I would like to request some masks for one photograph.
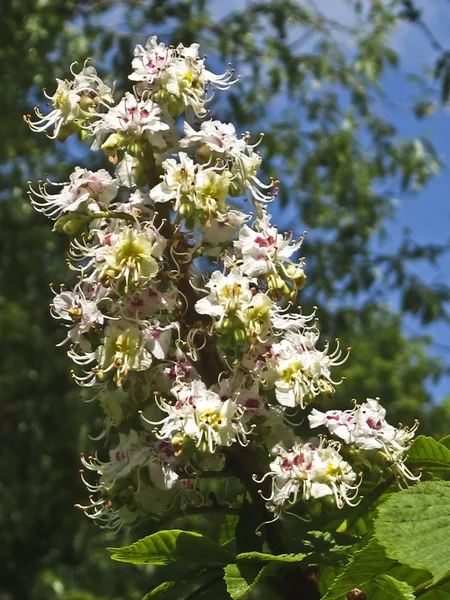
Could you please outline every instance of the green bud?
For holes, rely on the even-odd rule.
[[[241,344],[245,342],[247,338],[245,331],[242,329],[235,329],[233,332],[233,337],[234,341],[238,344]]]
[[[180,217],[185,219],[193,215],[195,209],[191,203],[182,203],[180,207],[178,212],[180,216]]]
[[[58,133],[57,137],[58,141],[65,142],[67,138],[74,134],[78,134],[82,130],[79,125],[79,121],[72,121],[66,124],[61,127]]]
[[[74,235],[84,224],[86,217],[82,215],[72,214],[68,214],[60,217],[54,224],[53,231],[64,233],[70,236]]]
[[[127,150],[128,154],[129,154],[134,157],[138,157],[142,152],[142,150],[141,145],[137,142],[133,142],[128,145]]]
[[[237,184],[235,180],[234,180],[230,182],[229,193],[230,197],[238,197],[242,195],[243,195],[244,191],[243,187]]]
[[[312,517],[320,517],[322,513],[322,504],[319,502],[315,502],[310,506],[309,511]]]
[[[106,141],[102,144],[101,149],[108,155],[112,155],[116,153],[119,148],[125,145],[125,138],[123,134],[117,133],[109,135]]]
[[[288,286],[284,280],[278,275],[272,273],[267,279],[267,284],[269,292],[273,292],[278,291],[282,294],[285,295],[289,294],[290,291]]]
[[[219,331],[224,332],[230,331],[233,327],[233,323],[231,319],[227,318],[224,318],[221,323],[216,325],[216,329]]]
[[[297,289],[302,289],[306,282],[306,275],[303,269],[298,265],[291,264],[286,267],[286,273],[289,279],[294,282]]]

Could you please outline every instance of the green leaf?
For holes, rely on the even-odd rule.
[[[301,562],[308,554],[289,554],[275,555],[257,552],[245,552],[237,555],[236,559],[237,561],[256,562],[277,562],[290,563]]]
[[[150,535],[128,546],[121,548],[108,548],[112,555],[113,560],[135,564],[144,564],[163,565],[176,562],[193,563],[199,563],[203,566],[210,565],[224,565],[233,560],[232,555],[214,541],[197,533],[179,530],[167,530]]]
[[[249,563],[229,564],[223,569],[225,573],[224,578],[228,592],[233,600],[238,600],[253,590],[257,583],[267,576],[272,574],[279,566],[272,562],[262,567],[259,565]]]
[[[400,581],[389,575],[383,575],[375,581],[378,586],[381,591],[382,589],[383,597],[387,599],[390,598],[397,600],[415,600],[413,587],[406,583],[407,582]]]
[[[432,437],[418,436],[409,450],[407,462],[409,467],[414,468],[422,468],[426,470],[450,471],[450,450],[444,445],[435,441]]]
[[[204,589],[209,591],[217,583],[217,579],[220,578],[218,583],[223,584],[222,579],[221,569],[210,569],[206,572],[199,572],[197,571],[186,577],[179,577],[174,580],[164,582],[149,592],[142,600],[188,600],[192,597],[198,598],[198,594]]]
[[[448,435],[439,440],[439,444],[444,446],[448,449],[450,449],[450,435]]]
[[[415,585],[424,581],[429,577],[428,573],[411,569],[389,558],[384,549],[375,539],[361,550],[355,553],[353,560],[336,579],[323,598],[323,600],[344,600],[348,591],[356,587],[362,590],[370,600],[393,600],[399,598],[403,600],[404,596],[392,594],[390,590],[394,589],[396,593],[400,593],[398,589],[396,591],[394,581],[405,582],[410,585]],[[405,590],[410,590],[409,585],[407,589],[403,586]]]
[[[392,496],[379,509],[379,515],[375,522],[375,533],[377,538],[386,548],[386,554],[390,557],[414,568],[426,569],[432,573],[436,582],[450,571],[450,546],[448,542],[450,538],[450,483],[441,481],[429,481],[417,485]]]
[[[219,529],[218,542],[221,545],[225,545],[231,542],[235,537],[235,531],[239,518],[237,515],[229,514],[230,515],[225,515]]]

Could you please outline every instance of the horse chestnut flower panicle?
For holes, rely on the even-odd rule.
[[[273,178],[266,184],[257,177],[262,158],[248,132],[239,137],[232,124],[206,118],[212,90],[226,90],[238,80],[230,68],[218,76],[207,69],[196,45],[166,46],[153,35],[144,46],[136,46],[129,78],[135,86],[120,99],[87,64],[71,81],[58,81],[49,112],[33,122],[26,116],[32,131],[50,131],[50,136],[62,140],[74,133],[89,142],[91,150],[104,153],[109,170],[77,166],[66,184],[42,183],[30,192],[34,207],[55,222],[55,229],[70,235],[69,266],[78,278],[73,290],[62,288],[53,300],[51,314],[68,328],[69,355],[76,365],[72,376],[91,400],[98,400],[105,413],[103,436],[111,450],[83,458],[83,475],[91,500],[81,509],[100,525],[117,531],[122,525],[160,518],[164,513],[233,500],[251,485],[264,494],[263,510],[276,521],[298,505],[312,509],[324,501],[339,508],[359,502],[361,477],[369,454],[381,455],[403,481],[416,479],[403,463],[416,429],[397,429],[388,424],[378,400],[370,400],[352,410],[323,412],[309,406],[323,397],[330,398],[341,381],[332,372],[348,358],[339,345],[321,344],[316,314],[304,315],[294,301],[306,281],[304,257],[299,256],[302,241],[272,225],[267,206],[276,196],[278,182]],[[292,412],[314,428],[323,426],[340,441],[295,436]],[[258,447],[260,472],[243,475],[248,460],[237,466],[235,451],[250,455]],[[347,446],[365,450],[365,464],[346,450]],[[240,210],[243,195],[251,199],[252,213]],[[204,268],[209,259],[216,267]]]

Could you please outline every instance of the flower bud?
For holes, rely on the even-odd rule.
[[[279,275],[271,274],[267,279],[268,291],[272,293],[276,292],[280,292],[281,294],[285,295],[289,294],[289,288],[283,279]]]
[[[107,155],[111,155],[115,154],[120,147],[124,146],[125,142],[125,138],[124,138],[123,134],[117,133],[112,133],[107,139],[101,146],[101,148]]]
[[[193,215],[194,211],[194,208],[191,203],[186,202],[186,203],[181,204],[181,205],[178,211],[179,215],[183,218],[187,218]]]
[[[289,279],[294,282],[297,289],[301,289],[305,286],[306,282],[306,275],[303,269],[298,265],[291,264],[286,267],[286,273]]]
[[[233,337],[234,341],[238,344],[243,344],[246,340],[246,334],[244,330],[242,329],[235,329],[233,332]]]
[[[73,214],[64,215],[59,218],[54,224],[53,231],[64,233],[70,236],[74,235],[83,225],[85,221],[85,216],[71,213]]]
[[[217,324],[216,328],[217,330],[222,332],[226,332],[231,330],[233,326],[233,324],[232,320],[228,318],[224,318],[221,322]]]

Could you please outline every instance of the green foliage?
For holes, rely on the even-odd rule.
[[[256,585],[266,577],[274,573],[277,567],[276,563],[270,563],[262,567],[260,565],[252,563],[245,563],[243,564],[230,564],[225,567],[225,574],[224,578],[229,596],[234,600],[238,600],[244,597],[254,589]]]
[[[414,469],[421,469],[431,471],[437,471],[450,472],[450,450],[444,444],[436,442],[432,437],[419,436],[415,440],[408,454],[408,465]]]
[[[226,565],[231,555],[221,546],[199,533],[179,530],[169,530],[156,533],[140,540],[129,546],[121,548],[109,548],[113,560],[135,564],[144,564],[163,565],[172,562],[198,563],[204,565]]]
[[[392,496],[379,508],[379,516],[375,524],[376,537],[385,546],[387,555],[394,559],[417,569],[425,569],[432,573],[435,582],[444,577],[450,570],[450,549],[448,543],[448,537],[450,533],[450,484],[442,481],[427,481]]]
[[[344,600],[346,594],[350,589],[359,588],[372,600],[383,600],[389,598],[396,599],[411,598],[411,586],[424,581],[429,575],[424,571],[414,571],[387,557],[384,550],[377,541],[373,540],[362,549],[356,552],[353,559],[327,590],[323,590],[325,594],[322,600]]]

